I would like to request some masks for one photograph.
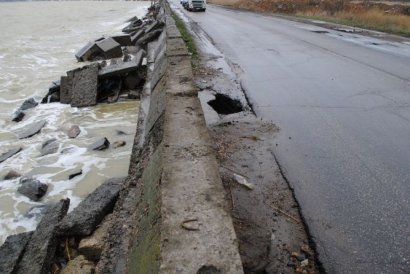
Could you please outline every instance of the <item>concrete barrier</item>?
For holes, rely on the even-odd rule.
[[[113,214],[115,220],[109,234],[106,245],[96,269],[96,273],[243,273],[242,266],[238,250],[238,244],[219,173],[218,165],[198,97],[198,92],[193,82],[193,74],[188,52],[172,17],[168,3],[162,2],[162,10],[158,14],[166,23],[166,31],[148,45],[147,59],[148,73],[141,99],[138,124],[130,164],[129,175]]]

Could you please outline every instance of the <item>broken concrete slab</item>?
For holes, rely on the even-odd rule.
[[[33,233],[34,232],[28,232],[22,233],[16,235],[12,235],[7,237],[5,242],[0,248],[0,273],[5,274],[10,274],[15,273],[14,269],[21,258],[23,254],[24,250],[28,243]]]
[[[22,150],[21,146],[20,148],[15,148],[11,149],[8,151],[0,155],[0,163],[4,161],[18,153]]]
[[[106,181],[94,191],[90,194],[69,214],[61,221],[60,225],[59,234],[66,236],[87,236],[91,234],[107,214],[111,213],[119,194],[119,192],[124,181],[124,178],[114,178]]]
[[[108,66],[101,68],[98,75],[103,78],[104,78],[117,75],[121,75],[130,72],[138,70],[141,64],[143,56],[144,56],[144,51],[140,50],[135,57],[131,60],[127,62],[122,62],[122,61],[115,64],[112,64]]]
[[[30,179],[23,181],[22,185],[16,191],[34,201],[39,201],[46,193],[48,189],[48,185],[41,182],[35,179]]]
[[[55,205],[51,207],[43,217],[32,236],[27,246],[24,254],[21,260],[18,264],[16,273],[44,274],[49,272],[51,262],[54,257],[57,246],[59,242],[56,231],[59,223],[68,211],[70,199],[64,199],[66,200],[61,200]]]
[[[122,46],[130,46],[132,45],[131,40],[131,36],[128,34],[121,34],[112,36],[110,37],[113,39]]]
[[[67,263],[66,267],[62,269],[61,274],[90,274],[94,273],[95,266],[93,262],[89,261],[82,255],[80,255],[71,260]]]
[[[71,103],[73,84],[74,76],[75,72],[79,70],[80,69],[75,69],[77,70],[72,70],[67,72],[67,76],[62,76],[60,82],[61,80],[60,93],[60,103],[66,104],[70,104]]]
[[[88,66],[82,68],[81,70],[75,71],[74,75],[72,92],[71,101],[71,107],[81,107],[92,106],[97,104],[97,96],[98,76],[99,64],[95,63]]]
[[[91,144],[88,148],[90,150],[104,150],[110,147],[110,143],[106,137],[105,137],[98,140]]]
[[[102,54],[105,58],[109,59],[110,58],[115,58],[120,57],[122,56],[122,52],[121,45],[116,41],[112,38],[110,37],[96,43],[97,46],[101,49],[103,53]]]
[[[145,32],[148,33],[152,31],[156,30],[163,27],[165,25],[164,22],[157,20],[156,20],[149,25],[147,27]]]
[[[141,38],[136,41],[137,44],[143,46],[152,41],[158,38],[162,32],[162,30],[161,29],[157,29],[146,34],[141,37]]]
[[[28,126],[27,126],[17,133],[18,138],[21,139],[28,138],[40,132],[43,127],[45,126],[46,122],[45,120],[40,120],[42,121],[36,122],[34,123]]]
[[[93,42],[89,42],[75,54],[75,58],[76,57],[78,61],[89,61],[93,60],[98,56],[102,54],[102,52],[101,48],[96,45],[97,44]]]
[[[145,33],[145,31],[146,30],[142,29],[138,31],[131,36],[131,40],[132,44],[135,44],[139,38],[140,39]]]

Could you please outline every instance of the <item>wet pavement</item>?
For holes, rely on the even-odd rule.
[[[408,167],[410,159],[410,44],[408,40],[393,41],[343,31],[325,29],[321,27],[252,13],[230,10],[210,5],[205,13],[186,13],[198,28],[202,28],[231,63],[240,68],[241,83],[257,115],[265,120],[273,121],[280,127],[274,152],[288,180],[293,187],[303,215],[315,243],[319,258],[328,273],[408,273],[410,266],[410,173]],[[174,7],[182,7],[175,1]]]

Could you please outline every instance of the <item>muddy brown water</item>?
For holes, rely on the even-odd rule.
[[[71,2],[8,2],[0,3],[0,27],[2,31],[0,42],[0,155],[13,147],[22,147],[23,151],[0,164],[0,245],[8,235],[34,229],[39,219],[37,214],[43,205],[57,201],[68,196],[71,200],[71,208],[75,206],[89,193],[109,177],[125,176],[127,174],[131,149],[135,132],[139,102],[130,101],[113,104],[103,104],[93,107],[79,109],[57,103],[44,104],[28,111],[24,120],[19,123],[11,122],[11,115],[27,98],[33,97],[39,100],[47,91],[52,81],[58,80],[66,71],[82,65],[76,62],[74,53],[88,42],[101,36],[119,33],[126,24],[125,20],[134,16],[143,16],[146,12],[150,2],[102,1],[75,1]],[[32,176],[49,185],[48,192],[40,202],[34,202],[16,192],[19,185],[19,179],[4,181],[3,177],[11,169],[28,176]],[[47,122],[41,133],[30,138],[21,140],[17,139],[16,132],[20,129],[44,118]],[[116,149],[112,146],[106,151],[88,151],[87,147],[98,138],[106,136],[112,145],[115,141],[125,141],[126,145]],[[59,144],[58,152],[47,156],[40,156],[41,143],[55,137]],[[75,139],[69,139],[65,133],[73,125],[79,125],[82,133]],[[68,181],[68,176],[82,169],[83,174]],[[30,214],[26,213],[33,207],[38,207]],[[119,129],[127,134],[117,134]]]

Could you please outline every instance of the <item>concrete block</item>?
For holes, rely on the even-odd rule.
[[[67,72],[67,76],[62,76],[60,82],[61,82],[60,91],[60,103],[66,104],[70,104],[71,102],[72,92],[74,75],[75,71],[79,70],[77,68],[76,70],[72,70]]]
[[[141,38],[145,33],[145,29],[141,29],[135,33],[131,36],[131,43],[134,44],[138,41],[137,40]]]
[[[121,75],[130,72],[138,70],[141,64],[143,56],[144,56],[144,51],[140,50],[133,59],[127,62],[120,62],[101,68],[98,74],[100,78],[101,77],[104,78],[116,75]]]
[[[119,192],[124,180],[123,178],[114,178],[106,181],[93,192],[86,197],[76,208],[61,221],[59,229],[60,235],[73,236],[87,236],[91,234],[107,214],[111,213],[117,199]]]
[[[167,25],[166,29],[167,35],[167,37],[172,39],[173,38],[182,38],[182,36],[179,31],[177,27],[175,26],[177,25]]]
[[[143,46],[152,41],[158,38],[162,32],[162,30],[161,29],[157,29],[155,30],[154,30],[145,34],[140,38],[136,41],[137,44],[141,46]]]
[[[103,40],[96,43],[96,45],[100,48],[103,53],[102,54],[105,58],[109,59],[110,58],[117,58],[122,56],[122,52],[121,45],[116,41],[112,38],[107,38]]]
[[[121,34],[112,36],[110,37],[113,39],[122,46],[131,46],[131,36],[128,34]]]
[[[34,232],[28,232],[26,233],[21,233],[16,235],[12,235],[7,237],[5,242],[0,248],[0,273],[5,274],[10,274],[15,273],[14,269],[22,256],[25,248],[27,245],[33,233]]]
[[[92,64],[86,67],[85,67],[80,70],[75,71],[74,76],[72,89],[71,104],[72,107],[83,107],[95,105],[97,104],[97,97],[98,75],[98,68],[99,70],[98,64]]]
[[[27,246],[24,254],[18,265],[16,273],[44,274],[49,272],[51,262],[54,256],[59,241],[56,233],[56,229],[60,220],[66,215],[69,205],[69,199],[62,200],[48,210],[41,220],[35,231],[31,237],[30,241]]]
[[[102,53],[102,50],[93,42],[89,42],[75,54],[75,58],[76,57],[78,61],[82,61],[93,60],[94,58]]]

